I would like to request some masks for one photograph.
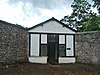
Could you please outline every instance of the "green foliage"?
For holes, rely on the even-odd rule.
[[[100,29],[100,16],[93,13],[89,16],[89,17],[87,21],[84,22],[82,28],[79,30],[84,31],[89,31],[94,30],[95,31]]]
[[[80,31],[85,31],[98,30],[99,28],[100,20],[100,16],[97,16],[97,14],[92,12],[91,7],[92,7],[90,3],[89,5],[89,1],[88,3],[87,0],[74,0],[74,1],[71,6],[73,11],[71,15],[72,16],[65,16],[61,21],[63,22],[70,27],[72,27],[72,28],[77,30]]]

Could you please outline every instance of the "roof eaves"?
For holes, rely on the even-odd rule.
[[[36,25],[32,27],[28,28],[28,30],[30,30],[41,25],[43,25],[43,24],[48,22],[52,20],[52,21],[56,21],[65,27],[66,27],[75,32],[77,32],[77,31],[73,29],[70,27],[69,27],[63,23],[53,17],[49,19]]]
[[[65,27],[66,27],[70,29],[75,32],[77,32],[77,31],[73,29],[67,25],[66,25],[58,20],[54,18],[55,20],[56,21]]]
[[[46,23],[52,20],[55,20],[55,18],[53,17],[49,19],[36,25],[29,28],[27,29],[30,30],[39,26],[44,24],[45,23]]]

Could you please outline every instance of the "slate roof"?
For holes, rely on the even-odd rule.
[[[45,21],[34,26],[27,29],[28,30],[30,30],[37,27],[46,23],[50,21],[55,21],[59,23],[65,27],[75,32],[78,32],[70,27],[67,26],[69,25],[66,25],[53,17],[52,18]]]

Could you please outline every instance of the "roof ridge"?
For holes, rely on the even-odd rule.
[[[70,29],[75,32],[77,32],[77,31],[70,27],[66,25],[62,22],[53,17],[49,19],[36,25],[29,28],[26,30],[29,30],[39,26],[42,25],[47,22],[53,20],[54,22],[54,20],[61,24],[62,25]]]

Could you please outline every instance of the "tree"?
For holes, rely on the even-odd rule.
[[[82,28],[79,30],[84,31],[88,31],[95,30],[93,31],[98,30],[100,29],[100,16],[95,14],[96,13],[92,13],[89,17],[87,21],[84,22]]]
[[[100,20],[98,19],[94,19],[98,17],[97,16],[95,12],[94,14],[91,9],[91,6],[88,1],[87,3],[87,0],[74,0],[74,1],[71,6],[73,11],[71,15],[72,16],[65,16],[61,21],[66,24],[70,27],[71,27],[79,31],[84,31],[91,30],[95,29],[95,30],[99,28],[99,26],[96,26],[100,24],[96,23]],[[93,19],[97,20],[94,22]]]
[[[96,7],[100,15],[100,0],[92,0],[94,3],[93,7]]]

